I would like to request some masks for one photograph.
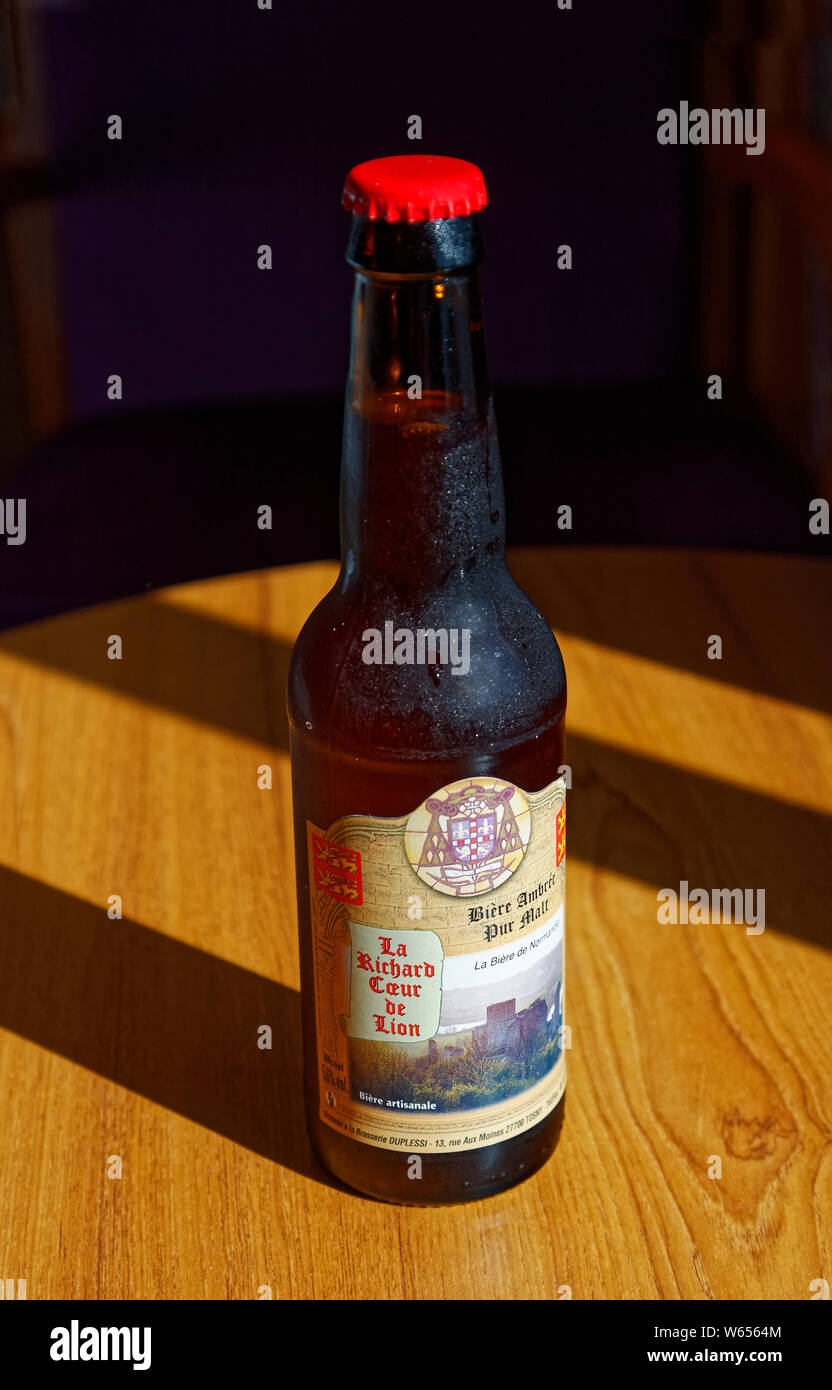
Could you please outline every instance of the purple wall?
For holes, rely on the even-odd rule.
[[[340,183],[351,164],[373,155],[417,149],[405,137],[406,117],[416,111],[425,122],[421,150],[458,154],[482,164],[488,183],[486,304],[493,376],[509,383],[650,380],[668,374],[678,350],[682,243],[678,155],[655,141],[657,109],[680,93],[680,47],[672,40],[674,4],[651,0],[632,5],[575,0],[574,12],[558,11],[554,0],[517,6],[456,0],[433,11],[371,0],[359,7],[281,0],[267,13],[254,3],[97,2],[44,14],[55,141],[68,192],[60,200],[60,238],[74,411],[81,417],[107,412],[106,376],[119,372],[129,407],[341,389],[345,364],[349,276],[342,260],[347,221],[339,206]],[[554,249],[564,240],[574,247],[575,270],[557,272]],[[270,241],[277,269],[257,272],[255,247]],[[115,112],[125,120],[121,144],[106,139],[106,117]]]

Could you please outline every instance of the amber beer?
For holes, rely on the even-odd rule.
[[[309,617],[294,648],[289,684],[307,1115],[313,1144],[325,1166],[351,1187],[385,1200],[423,1205],[466,1201],[496,1192],[528,1176],[550,1156],[561,1128],[565,1079],[562,1014],[565,853],[564,735],[566,687],[560,648],[543,617],[511,578],[505,556],[503,487],[487,369],[478,273],[485,185],[477,167],[457,159],[409,156],[370,161],[351,170],[343,197],[352,215],[347,258],[354,272],[351,355],[346,395],[341,492],[342,564],[336,584]]]

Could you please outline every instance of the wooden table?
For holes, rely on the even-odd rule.
[[[299,1002],[284,676],[292,642],[304,616],[332,582],[335,566],[322,564],[204,582],[14,630],[0,642],[0,1279],[25,1279],[27,1298],[259,1298],[422,1298],[809,1299],[813,1279],[832,1279],[832,957],[830,946],[832,772],[829,569],[821,561],[643,551],[543,550],[516,553],[512,569],[562,637],[569,680],[568,1018],[573,1032],[564,1134],[553,1161],[524,1185],[481,1204],[444,1210],[388,1208],[339,1188],[316,1163],[305,1136],[299,1082]],[[752,936],[739,924],[659,925],[656,893],[685,879],[692,887],[766,889],[766,931]],[[273,766],[273,789],[258,790],[258,767]],[[273,1050],[258,1049],[258,1027],[272,1025]],[[107,659],[110,635],[122,636],[123,660]],[[711,636],[722,636],[722,661],[707,659]],[[118,894],[124,917],[108,917],[108,900]]]

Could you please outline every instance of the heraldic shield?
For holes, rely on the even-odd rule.
[[[511,875],[522,859],[529,838],[530,812],[525,796],[518,788],[494,778],[482,777],[454,784],[429,797],[409,821],[407,831],[407,852],[412,866],[420,878],[442,892],[460,896],[491,891]]]

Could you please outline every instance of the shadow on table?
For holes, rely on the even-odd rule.
[[[832,603],[832,566],[820,551],[815,559],[665,550],[660,552],[635,547],[627,551],[596,551],[578,589],[567,565],[560,569],[556,550],[519,551],[509,559],[515,577],[558,635],[566,634],[705,679],[824,712],[832,712],[832,681],[821,633],[826,630]],[[706,654],[709,634],[719,634],[723,643],[722,660],[709,660]]]
[[[301,1054],[300,1005],[298,992],[135,922],[109,919],[104,909],[3,867],[0,871],[0,1025],[283,1166],[328,1185],[341,1187],[320,1165],[309,1144],[305,1124],[299,1060]],[[258,1048],[258,1030],[263,1023],[272,1027],[272,1050]]]
[[[300,1076],[300,1004],[298,992],[133,921],[110,922],[104,909],[0,866],[0,1025],[304,1176],[338,1188],[317,1160],[307,1140]],[[830,947],[832,819],[809,809],[577,735],[570,735],[567,749],[573,776],[569,823],[570,855],[653,886],[766,889],[766,926],[818,945]],[[129,660],[114,664],[102,658],[103,638],[86,613],[8,636],[1,647],[245,737],[286,748],[287,734],[282,688],[290,648],[260,634],[164,604],[148,604],[122,624]],[[266,1023],[274,1030],[272,1050],[257,1048],[257,1029]],[[762,945],[739,927],[700,927],[700,931],[734,930],[756,950]],[[651,911],[644,929],[677,930],[657,927]]]
[[[556,549],[516,551],[511,557],[511,571],[556,631],[657,662],[668,668],[824,712],[832,712],[832,680],[821,637],[832,602],[832,567],[795,557],[713,556],[633,549],[626,553],[601,551],[593,557],[591,594],[577,590],[567,568],[555,586],[546,566],[559,564]],[[285,682],[292,645],[177,602],[175,588],[161,598],[153,593],[11,629],[0,634],[0,652],[26,659],[272,746],[286,748]],[[724,643],[723,660],[708,661],[705,648],[710,633],[720,633]],[[107,660],[107,638],[112,631],[123,636],[124,660]]]
[[[15,1016],[4,1024],[298,1171],[310,1171],[299,1097],[294,1091],[298,1051],[298,1001],[293,992],[135,923],[121,923],[117,933],[99,909],[4,871],[15,909],[1,912],[0,942],[32,954],[24,972],[26,988],[10,996],[9,973],[0,984],[0,997]],[[569,823],[570,855],[656,887],[766,890],[766,923],[773,929],[828,948],[832,923],[832,817],[738,785],[571,734],[567,746],[573,778]],[[265,745],[286,750],[285,679],[291,648],[284,642],[168,602],[151,600],[81,613],[5,634],[0,649]],[[262,1054],[250,1042],[258,1023],[273,1021],[276,1049]],[[106,636],[115,629],[123,636],[125,657],[120,663],[106,660]],[[283,1087],[292,1122],[278,1121],[279,1106],[261,1100]],[[124,1006],[112,1017],[112,990],[124,991]],[[826,691],[825,675],[816,677],[818,705]],[[73,959],[65,961],[68,940],[73,940]],[[777,768],[771,767],[771,785],[777,791]],[[112,1032],[121,1017],[124,1038]],[[75,934],[67,936],[67,913]]]
[[[150,596],[78,612],[9,631],[0,638],[0,653],[30,661],[185,717],[229,731],[273,748],[288,749],[286,682],[291,646],[248,628]],[[123,659],[114,661],[107,658],[107,641],[112,632],[122,637]]]
[[[683,879],[693,888],[718,889],[765,890],[765,927],[828,949],[832,948],[832,817],[779,799],[573,734],[567,736],[567,756],[574,776],[568,815],[568,850],[573,856],[604,869],[678,892]],[[699,931],[736,931],[746,941],[743,925],[700,925]],[[660,927],[653,916],[643,926],[669,932],[680,928]],[[772,769],[772,785],[776,787],[776,769]]]

